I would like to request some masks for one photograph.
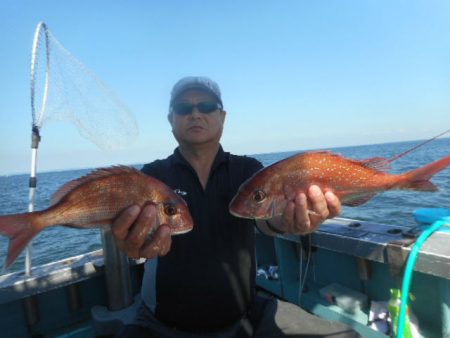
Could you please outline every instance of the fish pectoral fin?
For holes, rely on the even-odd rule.
[[[350,195],[342,199],[342,205],[352,207],[358,206],[364,204],[374,197],[377,194],[374,192],[368,192],[364,193],[360,193],[352,195]]]

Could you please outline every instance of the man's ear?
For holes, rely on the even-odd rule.
[[[167,118],[170,124],[172,125],[172,113],[168,113]]]

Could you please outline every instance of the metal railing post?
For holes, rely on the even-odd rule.
[[[116,245],[112,234],[109,229],[102,229],[102,238],[106,280],[108,296],[108,309],[111,311],[116,311],[127,307],[133,303],[129,262],[128,257],[123,253],[119,251]]]

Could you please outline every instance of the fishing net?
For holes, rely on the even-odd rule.
[[[40,129],[46,121],[53,120],[66,121],[75,125],[82,136],[88,139],[103,149],[113,149],[122,148],[129,143],[137,136],[138,130],[136,121],[133,115],[111,90],[91,71],[72,55],[55,37],[42,21],[36,29],[32,52],[31,77],[31,101],[33,129]]]

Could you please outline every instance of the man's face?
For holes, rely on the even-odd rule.
[[[201,113],[198,108],[194,107],[191,113],[184,115],[177,115],[176,110],[169,113],[168,118],[171,124],[173,133],[178,142],[185,145],[198,145],[210,143],[218,143],[222,134],[226,112],[220,109],[216,109],[209,113]],[[186,104],[217,103],[217,100],[211,94],[196,90],[188,90],[180,95],[174,102],[173,106]]]

